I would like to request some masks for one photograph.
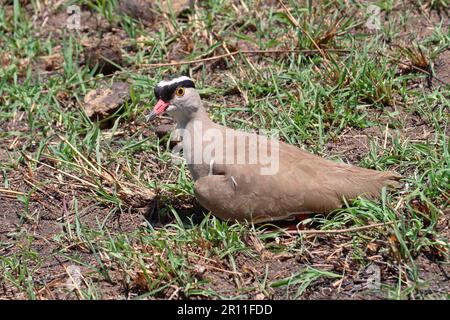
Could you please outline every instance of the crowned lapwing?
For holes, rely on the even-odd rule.
[[[400,175],[392,172],[381,172],[327,160],[273,138],[269,138],[261,135],[234,130],[211,121],[192,80],[188,77],[183,76],[167,81],[160,81],[154,90],[157,102],[147,119],[151,120],[165,112],[173,116],[177,123],[177,127],[182,137],[183,154],[194,181],[194,193],[200,204],[222,219],[243,221],[262,222],[286,219],[294,215],[330,212],[342,206],[344,199],[353,199],[360,196],[379,198],[383,187],[398,187]]]

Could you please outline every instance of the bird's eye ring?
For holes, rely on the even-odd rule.
[[[175,93],[178,97],[182,97],[185,93],[185,89],[182,87],[178,87],[175,92]]]

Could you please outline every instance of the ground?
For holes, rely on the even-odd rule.
[[[0,7],[0,299],[204,299],[449,299],[449,200],[450,2],[445,0],[373,1],[376,11],[364,1],[138,1],[25,1],[9,0]],[[202,209],[193,197],[191,178],[184,164],[171,162],[171,143],[166,132],[174,122],[167,116],[150,125],[144,119],[154,103],[153,86],[164,77],[184,73],[194,78],[213,120],[232,127],[247,130],[277,130],[280,139],[326,158],[379,170],[393,170],[403,175],[402,189],[385,192],[380,202],[357,198],[328,216],[314,215],[295,226],[295,222],[257,225],[221,221]],[[77,21],[70,4],[80,9],[79,29]],[[90,110],[97,107],[104,94],[108,102],[98,110]],[[124,95],[105,89],[112,86],[122,88]]]

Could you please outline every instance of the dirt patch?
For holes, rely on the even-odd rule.
[[[50,6],[46,8],[43,8],[41,12],[38,12],[34,21],[34,29],[35,31],[34,36],[38,38],[46,38],[50,37],[54,39],[60,38],[65,34],[71,32],[71,25],[73,24],[74,28],[79,26],[74,24],[75,22],[64,8],[65,7],[59,6],[54,7]],[[89,10],[80,10],[80,27],[79,31],[83,34],[93,34],[105,32],[110,32],[113,26],[103,17],[97,13]]]
[[[127,211],[111,214],[111,208],[107,205],[102,205],[92,194],[90,190],[82,186],[77,180],[59,176],[56,172],[40,166],[31,177],[24,168],[18,168],[24,179],[9,178],[10,190],[23,193],[23,197],[30,193],[29,202],[25,200],[20,201],[16,199],[11,200],[11,195],[7,198],[0,196],[0,204],[2,208],[1,225],[5,230],[12,230],[19,231],[28,230],[32,234],[44,237],[51,237],[62,231],[65,223],[75,223],[74,212],[78,212],[77,218],[85,227],[96,228],[99,220],[114,231],[129,232],[138,228],[145,220],[130,206]],[[74,191],[73,186],[77,186]]]
[[[122,39],[118,36],[112,33],[108,33],[99,38],[92,37],[86,38],[82,42],[84,46],[84,62],[91,70],[95,70],[95,74],[101,73],[107,75],[111,74],[125,66],[125,65],[122,53]]]
[[[439,86],[444,84],[441,81],[446,82],[445,83],[450,86],[450,50],[448,49],[441,53],[437,58],[434,63],[434,73],[437,78],[441,80],[440,82],[435,79],[434,80],[435,85]]]
[[[428,8],[416,6],[416,10],[410,11],[411,7],[406,3],[404,8],[399,7],[400,12],[405,10],[409,11],[408,17],[404,26],[398,38],[402,40],[404,44],[419,41],[432,35],[436,26],[442,23],[444,30],[447,29],[448,31],[449,23],[448,25],[449,17],[449,11],[443,11],[431,10]]]
[[[84,230],[97,230],[102,223],[112,233],[131,233],[145,224],[144,211],[140,211],[131,207],[124,211],[112,211],[108,205],[102,205],[94,198],[89,190],[79,189],[74,191],[73,186],[78,185],[78,181],[67,179],[60,181],[53,171],[43,168],[34,172],[33,176],[29,176],[26,169],[20,167],[18,171],[24,179],[16,177],[12,175],[8,177],[10,185],[9,189],[26,194],[31,193],[29,202],[20,201],[8,195],[0,193],[0,254],[6,259],[10,258],[21,259],[23,266],[31,270],[35,268],[33,275],[34,284],[38,289],[35,293],[40,299],[76,299],[78,296],[75,290],[69,290],[67,284],[70,279],[66,269],[70,266],[75,266],[80,269],[83,274],[87,276],[95,269],[101,268],[94,252],[85,246],[77,245],[77,241],[57,240],[76,236],[78,232],[75,227],[78,223]],[[113,281],[114,285],[104,280],[98,280],[101,288],[106,287],[103,298],[124,298],[122,291],[121,280]],[[0,286],[0,296],[14,298],[27,298],[25,294],[10,284]],[[24,252],[35,252],[37,256],[22,256]],[[75,204],[74,196],[78,199]]]

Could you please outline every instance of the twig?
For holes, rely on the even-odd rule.
[[[296,49],[272,49],[268,50],[245,50],[235,51],[223,54],[205,58],[198,59],[187,61],[180,61],[164,63],[146,64],[142,64],[138,66],[149,68],[154,68],[170,66],[175,66],[205,62],[221,59],[226,57],[240,54],[247,55],[265,54],[288,53],[297,53],[310,54],[325,51],[343,53],[348,53],[351,51],[347,49],[319,49],[321,50],[311,49],[304,50]]]
[[[47,167],[56,171],[57,172],[67,176],[76,180],[80,182],[85,185],[89,186],[96,189],[98,188],[98,186],[92,183],[82,179],[74,175],[68,173],[62,170],[56,168],[40,161],[36,160],[29,156],[25,154],[23,154],[26,159],[30,161],[32,161],[41,165]]]
[[[390,225],[395,223],[399,221],[391,221],[389,222],[371,224],[363,226],[356,227],[343,229],[319,230],[286,230],[285,233],[292,235],[303,234],[310,235],[331,234],[336,234],[347,233],[356,232],[373,228]]]
[[[94,170],[97,174],[97,175],[102,176],[102,174],[100,170],[99,170],[77,149],[66,139],[62,136],[58,134],[59,139],[63,141],[65,143],[75,152]]]
[[[233,274],[242,275],[242,273],[236,271],[232,271],[221,268],[215,267],[211,265],[202,265],[206,268],[209,268],[226,273]],[[194,252],[188,252],[188,255],[193,255],[204,260],[206,260],[212,263],[220,264],[219,263],[219,262],[213,259],[205,257],[205,256],[198,254]]]
[[[121,183],[117,180],[115,176],[107,170],[100,164],[96,163],[104,172],[103,172],[94,166],[90,160],[85,156],[77,149],[66,139],[62,136],[58,134],[57,136],[64,142],[74,151],[80,156],[82,160],[86,162],[94,171],[99,178],[103,178],[105,180],[109,183],[111,183],[114,181],[118,184],[121,189],[124,189]],[[84,169],[84,167],[80,166],[78,167],[80,167]]]
[[[82,170],[89,172],[93,174],[97,174],[98,173],[88,168],[82,166],[76,163],[53,157],[49,156],[50,155],[45,155],[45,159],[51,160],[55,162],[61,162],[75,167]]]
[[[123,74],[164,67],[187,65],[217,60],[223,58],[240,54],[245,55],[265,55],[281,53],[298,53],[307,54],[320,53],[324,58],[325,52],[344,53],[351,53],[351,50],[345,49],[327,49],[318,47],[320,49],[308,49],[304,50],[298,49],[281,49],[259,50],[247,50],[235,51],[223,54],[205,58],[196,59],[188,61],[182,61],[168,62],[149,64],[139,64],[137,69],[132,69],[117,71],[115,73],[107,75],[103,75],[100,77],[96,77],[70,85],[69,88],[75,87],[90,82],[104,79]],[[410,67],[427,75],[445,85],[450,85],[450,84],[442,80],[425,70],[408,63],[403,62],[396,58],[380,52],[367,52],[370,54],[383,56],[396,63]]]
[[[0,188],[0,193],[4,193],[8,195],[8,194],[11,195],[11,194],[14,195],[19,195],[24,196],[27,194],[25,193],[9,189],[4,189]]]
[[[51,195],[38,186],[32,182],[28,180],[24,176],[23,181],[24,181],[29,185],[42,193],[48,197],[54,200],[55,200],[55,197]],[[27,175],[26,175],[29,179],[35,181],[33,182],[37,182],[36,180],[31,177]]]
[[[180,287],[176,286],[171,286],[174,287],[175,290],[174,291],[168,299],[168,300],[172,300],[173,298],[177,296],[178,292],[182,289]]]
[[[385,150],[387,146],[388,132],[388,123],[386,123],[385,135],[384,140],[383,149]]]
[[[10,244],[0,249],[0,254],[1,252],[3,256],[3,252],[4,252],[15,246],[17,244],[12,243],[14,244]]]
[[[309,49],[305,50],[297,49],[271,49],[267,50],[245,50],[235,51],[223,54],[210,57],[197,59],[186,61],[165,62],[161,63],[146,64],[142,64],[136,65],[140,68],[136,69],[133,69],[117,71],[115,73],[107,75],[103,75],[100,77],[93,78],[70,85],[69,88],[73,87],[93,81],[112,77],[118,75],[145,70],[158,68],[163,67],[177,66],[194,64],[216,60],[231,56],[234,56],[239,54],[246,55],[264,55],[282,53],[297,53],[310,54],[323,52],[323,51],[339,53],[350,53],[351,51],[347,49],[323,49],[319,50]]]
[[[411,63],[402,62],[397,58],[391,56],[387,54],[380,52],[369,52],[369,53],[382,56],[388,59],[393,62],[409,67],[417,71],[419,71],[425,74],[441,83],[445,85],[450,85],[450,83],[448,83],[442,80],[434,75],[430,72],[426,70],[416,66]]]

